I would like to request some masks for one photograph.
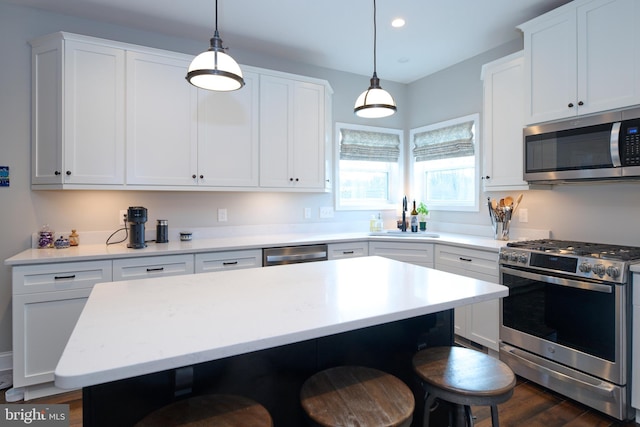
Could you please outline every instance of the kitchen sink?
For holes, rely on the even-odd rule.
[[[408,231],[403,233],[401,230],[384,230],[377,232],[370,232],[369,235],[372,236],[382,236],[405,237],[411,237],[434,238],[438,238],[441,236],[436,233],[423,231],[415,232]]]

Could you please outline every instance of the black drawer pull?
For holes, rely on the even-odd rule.
[[[76,275],[74,273],[73,275],[63,276],[56,276],[55,275],[54,280],[62,280],[75,279]]]
[[[156,268],[147,268],[146,271],[149,272],[154,272],[163,271],[164,269],[164,267],[160,267]]]
[[[472,259],[468,258],[459,257],[459,260],[467,262],[472,262]]]
[[[343,254],[346,255],[350,254],[354,254],[354,251],[352,250],[350,251],[343,251]]]
[[[223,266],[232,265],[237,265],[238,263],[238,261],[233,261],[231,262],[223,262]]]

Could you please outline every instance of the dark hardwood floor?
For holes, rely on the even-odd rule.
[[[513,397],[508,401],[498,406],[501,427],[504,427],[632,427],[640,427],[640,425],[632,421],[624,423],[602,414],[528,381],[519,379]],[[70,404],[70,427],[82,427],[82,396],[80,391],[73,392],[45,398],[32,400],[26,403],[33,403]],[[476,427],[491,427],[490,410],[486,407],[473,407],[473,413],[476,417]],[[5,390],[1,390],[0,403],[6,403],[4,394]]]

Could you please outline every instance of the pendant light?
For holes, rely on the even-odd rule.
[[[200,88],[215,91],[231,91],[239,89],[245,85],[241,69],[235,60],[229,55],[224,52],[224,48],[218,32],[218,1],[216,0],[215,5],[216,11],[214,36],[210,41],[210,48],[194,58],[189,67],[186,77],[187,81],[193,85]]]
[[[354,109],[355,114],[360,117],[369,118],[378,118],[390,116],[396,112],[397,108],[394,100],[392,96],[380,86],[380,82],[377,76],[376,69],[376,0],[373,0],[374,10],[374,69],[369,88],[360,95],[356,101]]]

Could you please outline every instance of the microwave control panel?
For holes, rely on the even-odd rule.
[[[640,120],[632,120],[624,122],[624,125],[620,131],[621,133],[620,137],[622,152],[621,154],[622,166],[640,166]]]

